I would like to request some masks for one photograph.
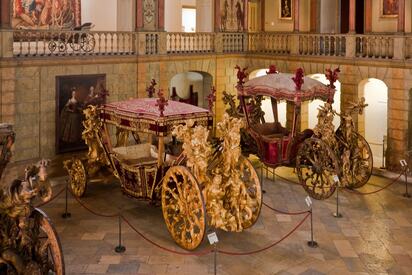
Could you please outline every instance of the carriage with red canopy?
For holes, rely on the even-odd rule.
[[[333,194],[337,186],[337,175],[342,187],[357,188],[363,186],[368,180],[372,172],[372,152],[367,142],[355,129],[352,114],[357,112],[362,113],[363,108],[367,106],[362,99],[359,103],[352,103],[341,113],[336,112],[332,107],[335,90],[334,82],[337,78],[338,68],[334,71],[327,70],[327,78],[331,81],[328,86],[314,79],[303,76],[303,70],[299,68],[295,74],[279,73],[271,67],[267,75],[252,79],[244,83],[243,79],[246,75],[238,67],[240,74],[237,90],[241,108],[247,124],[246,131],[256,145],[256,154],[265,165],[272,168],[283,166],[295,167],[300,182],[310,196],[316,199],[326,199]],[[319,99],[325,102],[325,105],[319,108],[318,123],[314,129],[300,130],[300,125],[302,104],[315,99]],[[287,128],[279,123],[278,106],[281,101],[287,101]],[[269,122],[265,120],[265,113],[262,109],[263,100],[270,100],[271,110],[273,114],[273,121]],[[341,124],[336,131],[332,122],[335,115],[341,116]]]

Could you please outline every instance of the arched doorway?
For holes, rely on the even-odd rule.
[[[317,117],[318,113],[318,109],[319,107],[324,105],[324,102],[318,99],[317,99],[310,102],[309,101],[308,108],[308,128],[309,128],[313,129],[316,125],[318,121]],[[336,90],[334,96],[334,102],[332,105],[334,110],[336,110],[339,114],[340,112],[341,98],[341,83],[337,80],[335,83]],[[320,73],[318,74],[308,75],[306,76],[316,80],[317,80],[326,85],[330,84],[329,83],[329,80],[327,80],[325,75]],[[339,116],[335,116],[333,122],[336,130],[339,126],[340,122],[340,120]]]
[[[262,101],[262,109],[265,113],[264,117],[266,122],[274,122],[274,118],[272,108],[271,102],[270,98],[267,98]],[[286,126],[287,116],[286,118],[287,112],[286,113],[287,106],[286,101],[280,101],[282,102],[278,102],[277,106],[278,114],[278,120],[281,124],[282,126]],[[259,69],[252,71],[249,75],[249,79],[251,79],[262,76],[267,74],[266,73],[267,69]]]
[[[191,91],[197,99],[197,106],[205,108],[209,107],[208,106],[208,102],[206,98],[209,94],[210,91],[213,84],[212,76],[208,73],[195,71],[190,71],[186,72],[180,73],[171,78],[170,84],[170,96],[175,91],[178,97],[182,99],[189,99],[191,96]]]
[[[368,105],[364,111],[364,129],[360,128],[359,131],[364,133],[364,137],[368,142],[371,148],[373,154],[374,166],[377,167],[384,166],[383,157],[383,147],[386,140],[387,134],[388,91],[387,85],[379,79],[369,78],[361,81],[358,86],[358,92],[359,96],[364,96],[365,100]]]

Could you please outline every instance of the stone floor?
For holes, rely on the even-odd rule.
[[[309,219],[294,233],[277,245],[258,254],[242,256],[217,255],[217,274],[412,274],[412,199],[403,198],[404,187],[403,182],[394,184],[388,189],[374,195],[362,196],[346,192],[340,192],[340,211],[344,216],[339,219],[332,216],[335,209],[335,197],[322,201],[314,201],[314,236],[320,247],[311,249],[306,243],[310,238],[310,226]],[[99,273],[122,274],[214,274],[213,254],[202,256],[182,256],[161,250],[143,239],[124,223],[122,224],[123,240],[127,250],[123,253],[118,255],[114,250],[118,242],[118,218],[107,218],[95,216],[83,208],[69,195],[68,206],[72,216],[68,220],[61,217],[65,207],[64,192],[57,199],[42,207],[52,220],[56,227],[62,244],[67,274],[94,274]],[[147,202],[135,200],[122,195],[116,182],[106,184],[90,183],[83,201],[91,208],[99,212],[108,214],[120,212],[139,230],[146,236],[155,242],[170,249],[181,251],[171,238],[164,224],[161,207],[149,206]],[[276,213],[263,205],[260,218],[254,227],[241,233],[231,233],[216,231],[219,238],[218,247],[223,250],[241,252],[256,250],[279,240],[300,222],[304,216],[292,216]],[[278,209],[289,211],[306,210],[305,191],[301,187],[284,179],[297,180],[291,168],[279,168],[276,172],[284,178],[264,179],[264,202]],[[361,190],[374,190],[391,181],[385,178],[372,177],[367,187]],[[61,190],[65,181],[63,174],[56,173],[51,176],[55,191]],[[197,251],[211,248],[205,239]],[[14,176],[17,172],[11,168],[6,178]]]

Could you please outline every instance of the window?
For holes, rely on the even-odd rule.
[[[195,32],[196,30],[196,8],[189,8],[185,7],[187,8],[182,8],[182,31],[185,32]]]

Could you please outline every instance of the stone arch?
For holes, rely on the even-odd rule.
[[[170,79],[169,85],[170,95],[172,94],[172,90],[175,89],[177,94],[180,98],[186,99],[190,97],[190,88],[192,85],[193,91],[197,93],[199,107],[208,108],[208,103],[206,97],[207,97],[213,85],[213,79],[212,75],[206,72],[198,71],[188,71],[176,74]]]
[[[360,116],[358,128],[360,133],[363,135],[368,142],[372,150],[374,162],[374,166],[380,167],[384,165],[383,147],[386,142],[388,133],[388,86],[382,80],[374,78],[366,78],[359,82],[358,87],[358,97],[365,97],[365,100],[368,105]],[[384,148],[387,148],[386,143]]]

